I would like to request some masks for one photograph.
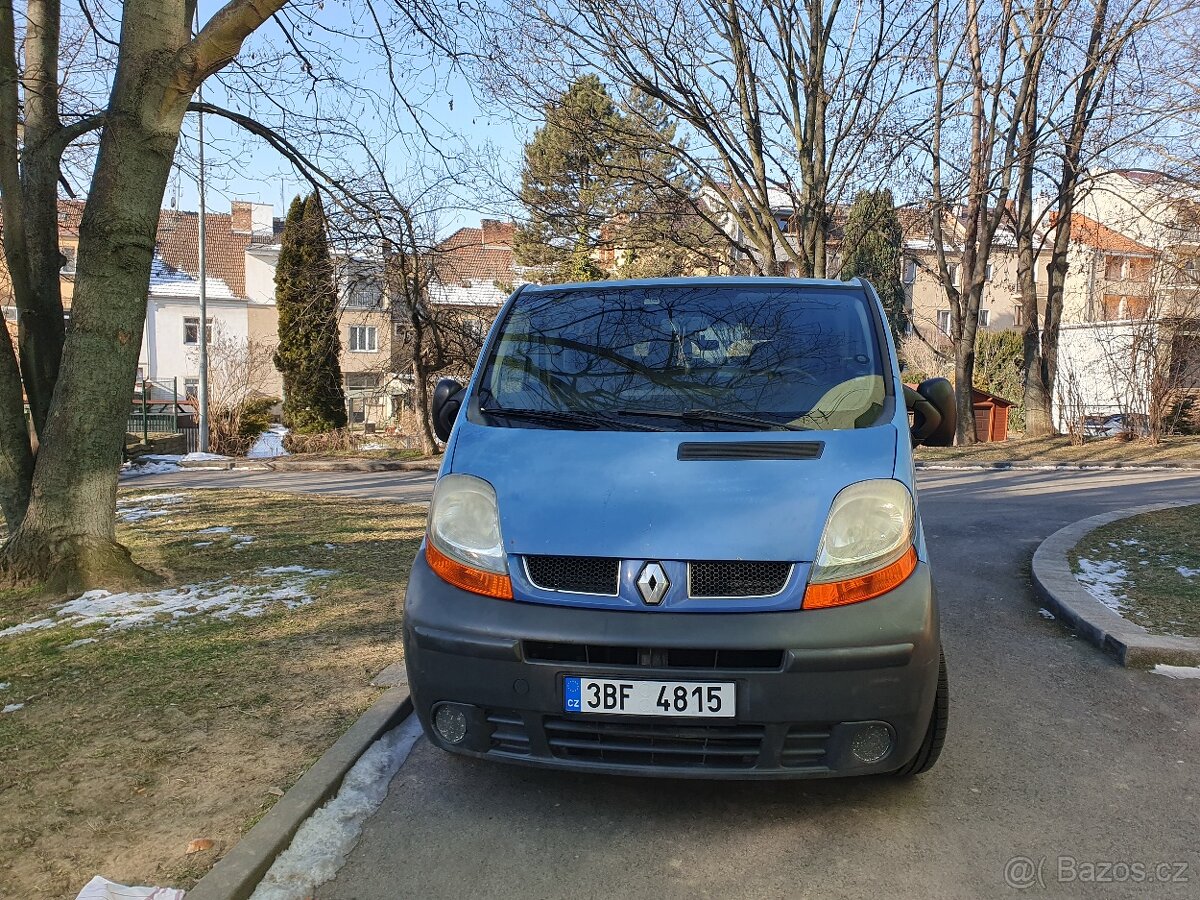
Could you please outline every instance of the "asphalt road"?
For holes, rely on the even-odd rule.
[[[264,470],[224,470],[186,469],[179,472],[122,479],[121,484],[123,488],[231,488],[361,496],[403,502],[428,503],[437,473],[422,471],[347,472],[291,472]]]
[[[1200,898],[1200,684],[1121,668],[1056,621],[1043,620],[1029,583],[1029,563],[1036,543],[1064,524],[1107,510],[1173,499],[1200,499],[1200,475],[1168,472],[924,472],[919,479],[923,515],[941,601],[952,698],[950,734],[940,762],[931,773],[908,783],[887,779],[773,783],[659,781],[545,772],[451,757],[420,740],[339,876],[316,892],[321,900],[405,898],[691,898],[822,897],[998,898],[1020,896]],[[357,493],[408,500],[429,489],[430,477],[413,473],[346,475],[221,473],[140,480],[141,484],[208,484]]]

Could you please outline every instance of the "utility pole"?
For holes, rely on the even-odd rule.
[[[202,109],[198,112],[199,164],[198,202],[199,210],[198,232],[199,292],[199,365],[197,398],[198,412],[198,450],[205,453],[209,451],[208,380],[208,337],[206,283],[206,200],[204,114]],[[198,90],[198,103],[203,104],[202,84]],[[196,16],[196,28],[199,32],[199,13],[197,5]]]

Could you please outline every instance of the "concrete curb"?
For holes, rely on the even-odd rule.
[[[251,895],[278,855],[288,847],[296,831],[309,816],[337,792],[345,775],[377,738],[398,724],[413,711],[408,688],[405,684],[389,689],[365,711],[351,727],[296,783],[271,809],[187,894],[188,900],[244,900]]]
[[[917,469],[947,470],[945,469],[1050,470],[1111,470],[1120,469],[1143,470],[1200,470],[1200,462],[1182,462],[1166,461],[1155,463],[1129,463],[1117,461],[1107,462],[1081,462],[1075,463],[1046,461],[1042,462],[1021,460],[994,462],[984,461],[952,460],[941,461],[935,460],[918,460],[915,464]]]
[[[404,461],[351,458],[343,460],[301,461],[276,458],[270,461],[266,467],[276,471],[348,472],[415,471],[438,471],[441,465],[441,461]]]
[[[1111,522],[1148,512],[1197,505],[1190,501],[1177,501],[1143,506],[1101,514],[1069,525],[1054,533],[1040,544],[1033,557],[1032,576],[1035,588],[1050,610],[1094,644],[1115,655],[1122,664],[1129,667],[1150,667],[1159,663],[1178,665],[1200,665],[1200,639],[1151,634],[1146,629],[1127,620],[1095,598],[1074,576],[1067,555],[1088,533]]]

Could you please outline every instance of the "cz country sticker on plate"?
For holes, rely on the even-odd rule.
[[[564,712],[576,713],[658,717],[733,718],[736,712],[735,684],[730,682],[657,681],[648,680],[596,678],[567,675],[564,679]]]

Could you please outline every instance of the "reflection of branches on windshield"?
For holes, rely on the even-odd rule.
[[[497,352],[502,391],[525,391],[553,407],[598,409],[650,404],[681,408],[739,409],[792,416],[807,411],[834,386],[878,369],[866,305],[851,293],[797,295],[796,291],[751,288],[733,293],[706,287],[636,291],[558,292],[536,296],[507,327],[507,352]],[[520,381],[509,380],[520,370]]]

